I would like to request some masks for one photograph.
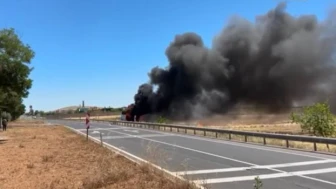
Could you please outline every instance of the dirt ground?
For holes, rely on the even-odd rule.
[[[20,121],[9,124],[7,131],[0,131],[0,188],[11,189],[54,189],[58,188],[67,189],[86,189],[109,188],[137,189],[141,188],[180,189],[195,188],[188,183],[168,179],[159,172],[150,169],[149,165],[138,165],[115,153],[91,141],[87,142],[85,138],[74,133],[63,126],[47,125],[39,121]]]

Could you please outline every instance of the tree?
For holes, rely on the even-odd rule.
[[[12,117],[10,113],[6,112],[2,112],[1,116],[3,120],[4,119],[7,119],[9,122],[12,118]]]
[[[40,116],[44,116],[46,113],[45,112],[41,110],[42,111],[39,111]]]
[[[13,28],[9,29],[4,29],[0,30],[0,111],[8,111],[12,116],[12,120],[16,119],[25,112],[25,107],[22,103],[24,98],[28,97],[30,89],[32,85],[32,80],[28,77],[33,69],[28,66],[35,55],[34,51],[27,44],[23,44]]]
[[[308,131],[309,133],[313,133],[316,135],[320,135],[324,137],[331,136],[335,134],[335,118],[331,111],[327,101],[323,103],[316,103],[313,105],[304,107],[303,112],[300,114],[291,113],[291,119],[294,123],[298,123],[300,124],[302,129]]]

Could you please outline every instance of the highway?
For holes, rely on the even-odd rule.
[[[259,176],[263,183],[262,189],[336,189],[336,156],[271,147],[205,138],[194,136],[173,133],[111,125],[109,123],[97,122],[92,122],[88,135],[99,140],[101,131],[104,144],[113,146],[130,154],[136,159],[143,159],[147,160],[160,159],[160,161],[155,161],[155,164],[174,174],[190,179],[199,184],[205,184],[209,186],[213,189],[253,189],[254,178]],[[84,121],[50,120],[49,122],[67,126],[81,132],[86,133]]]

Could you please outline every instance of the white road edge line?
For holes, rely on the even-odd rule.
[[[234,159],[211,153],[198,150],[186,147],[180,146],[181,145],[172,144],[160,141],[155,140],[153,139],[143,138],[139,135],[132,135],[125,133],[117,131],[109,131],[115,133],[122,134],[130,136],[136,136],[134,137],[138,138],[154,142],[159,143],[166,145],[175,147],[191,151],[207,155],[220,158],[222,159],[226,159],[231,161],[238,162],[240,163],[254,166],[258,166],[259,165],[247,162]]]
[[[287,149],[274,149],[269,146],[258,147],[256,146],[252,146],[252,144],[240,144],[234,141],[220,141],[215,139],[211,139],[203,138],[199,136],[193,136],[175,133],[169,133],[170,135],[184,138],[188,138],[192,139],[199,140],[216,143],[223,144],[225,144],[233,146],[238,146],[240,147],[254,149],[266,151],[281,153],[285,154],[289,154],[298,156],[307,157],[319,159],[328,160],[336,160],[319,156],[304,154],[305,153],[310,153],[308,152],[302,152],[302,154],[291,152]],[[158,131],[150,129],[134,128],[139,130],[150,131],[158,133],[166,133],[168,132],[162,131]],[[122,127],[133,128],[133,127],[122,126],[118,125],[113,125],[107,122],[107,126],[108,125],[115,127]]]
[[[105,142],[102,143],[106,146],[108,146],[118,152],[119,152],[119,154],[124,156],[126,158],[133,162],[138,164],[141,162],[148,164],[166,173],[183,181],[186,181],[186,179],[171,172],[157,165],[151,163],[139,157],[125,151],[117,147],[112,145]],[[85,136],[87,135],[83,133],[72,128],[68,126],[64,125],[67,128],[81,135]],[[89,138],[99,143],[101,142],[97,139],[91,136],[89,136]],[[201,189],[205,189],[201,184],[195,183],[197,187]],[[133,158],[135,159],[132,159]]]
[[[136,135],[133,136],[103,136],[102,138],[107,140],[110,139],[118,139],[133,138],[137,138],[135,137]],[[168,135],[153,134],[150,135],[150,134],[146,135],[142,135],[140,136],[145,138],[146,137],[165,137]],[[98,136],[97,138],[99,138]]]
[[[230,158],[222,156],[219,155],[206,152],[181,146],[174,144],[167,143],[159,141],[152,139],[145,138],[141,138],[141,136],[137,136],[137,138],[163,144],[170,146],[171,146],[175,147],[192,151],[216,157],[233,161],[250,165],[257,166],[261,166],[259,165],[243,161],[237,160]],[[289,173],[288,172],[277,169],[271,168],[266,168],[269,170],[276,171],[274,172],[279,172],[285,174]],[[311,180],[319,181],[321,182],[328,183],[328,182],[332,184],[333,186],[332,182],[327,181],[318,179],[320,180],[315,179],[311,179]],[[131,135],[129,134],[116,131],[111,131],[109,132],[113,132],[126,135]],[[297,176],[302,177],[308,179],[310,179],[311,178],[307,177],[305,177],[298,175],[294,175]],[[333,160],[331,159],[326,159],[329,160]],[[206,182],[207,183],[208,183],[207,179]]]
[[[336,160],[318,160],[316,161],[310,161],[302,162],[288,163],[282,164],[264,165],[257,166],[243,167],[237,167],[218,169],[199,170],[192,171],[188,171],[182,172],[184,171],[179,172],[175,172],[176,174],[181,175],[201,174],[216,173],[230,172],[239,171],[243,171],[253,169],[265,169],[276,168],[291,167],[300,166],[317,164],[330,163],[336,162]]]
[[[336,172],[336,167],[331,168],[321,169],[302,171],[291,172],[281,173],[269,174],[261,175],[256,175],[237,177],[230,177],[224,178],[208,179],[207,178],[206,183],[211,184],[218,183],[233,182],[244,181],[253,180],[258,176],[261,180],[266,179],[278,178],[296,176],[301,176],[313,174],[320,174],[325,173]],[[198,183],[202,183],[205,181],[201,180],[193,180],[194,182]],[[336,183],[331,182],[327,181],[332,185],[336,185]]]
[[[304,154],[299,154],[285,151],[279,150],[270,149],[269,147],[259,148],[252,146],[245,146],[237,144],[236,143],[227,141],[228,142],[223,141],[219,141],[201,138],[200,137],[184,135],[180,134],[174,134],[170,133],[170,135],[183,137],[187,138],[191,138],[193,139],[206,141],[210,142],[226,144],[236,146],[247,148],[257,149],[266,151],[270,151],[287,154],[295,155],[305,157],[310,157],[318,159],[330,160],[334,160],[333,159],[325,158],[317,156],[308,155]],[[298,176],[300,177],[325,183],[332,184],[332,185],[335,183],[319,179],[313,178],[306,176]],[[113,125],[108,122],[106,122],[106,124],[114,127],[127,127],[125,126]],[[268,170],[271,170],[282,173],[286,173],[287,172],[275,169],[273,169],[272,168]],[[145,140],[153,141],[158,143],[162,143],[162,142],[154,140],[143,138]],[[150,129],[134,128],[140,130],[148,131]],[[167,132],[159,131],[154,131],[153,132],[161,133],[165,133]],[[178,147],[177,145],[174,145],[166,143],[167,145]],[[258,166],[258,165],[253,164],[246,162],[248,164]],[[122,134],[127,135],[129,134],[123,133],[119,133]],[[214,154],[212,155],[219,156],[215,154]],[[131,128],[133,127],[129,127],[127,128]],[[112,131],[110,132],[114,132],[116,131]],[[186,149],[187,148],[183,147],[181,148],[185,148]],[[140,137],[139,137],[137,138],[142,138]],[[195,150],[193,149],[192,149],[190,150]]]
[[[107,130],[105,131],[111,130],[124,129],[122,128],[90,128],[89,131],[95,130],[93,131],[97,130],[98,131],[103,130],[101,131]],[[86,131],[86,129],[77,129],[75,130],[82,131]]]

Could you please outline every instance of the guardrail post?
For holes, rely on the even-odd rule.
[[[317,151],[317,145],[315,141],[314,144],[314,151]]]
[[[287,138],[286,143],[286,147],[289,148],[289,140]]]
[[[185,133],[187,133],[187,129],[185,129]]]
[[[196,135],[196,129],[194,129],[194,135]]]
[[[229,134],[229,140],[231,140],[232,139],[231,132]]]
[[[206,136],[206,131],[204,129],[204,136]]]
[[[266,145],[266,137],[263,137],[263,144]]]
[[[179,128],[177,128],[177,132],[179,133]]]
[[[170,126],[170,132],[172,132],[172,126]]]
[[[89,136],[88,132],[89,134],[89,129],[87,127],[87,130],[86,135],[87,133],[86,138],[87,142],[88,140],[88,134]]]
[[[103,146],[102,133],[100,132],[99,131],[100,135],[101,146]]]
[[[245,137],[245,142],[247,142],[247,135],[243,136]]]
[[[218,138],[218,132],[215,132],[216,138]]]

